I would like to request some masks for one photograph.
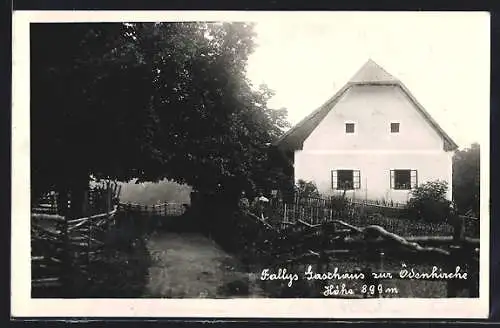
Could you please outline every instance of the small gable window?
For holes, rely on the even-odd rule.
[[[345,126],[345,132],[348,133],[354,133],[355,131],[355,124],[353,123],[346,123]]]
[[[392,133],[399,133],[400,127],[400,123],[397,123],[393,122],[390,124],[391,132]]]

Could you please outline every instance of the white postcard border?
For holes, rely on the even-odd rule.
[[[30,123],[29,22],[86,22],[179,21],[237,21],[274,20],[278,15],[287,19],[314,20],[330,17],[341,13],[321,12],[258,12],[234,11],[228,12],[196,11],[18,11],[13,14],[13,58],[12,145],[12,208],[11,291],[12,316],[19,317],[180,317],[227,317],[336,318],[487,318],[489,309],[489,116],[485,119],[481,147],[481,212],[480,297],[476,299],[378,299],[355,300],[321,299],[225,299],[221,300],[201,299],[32,299],[30,295],[31,281],[30,244]],[[489,13],[462,13],[426,12],[421,15],[484,15],[484,38],[489,39],[490,27]],[[410,12],[392,13],[345,12],[341,14],[370,18],[383,14],[416,15]],[[484,91],[489,100],[489,83]],[[484,59],[490,61],[489,50]],[[488,71],[485,81],[490,80]]]

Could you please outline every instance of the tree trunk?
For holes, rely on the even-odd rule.
[[[70,182],[70,201],[71,203],[70,208],[70,212],[69,214],[71,218],[78,218],[84,216],[84,211],[85,205],[84,207],[85,194],[88,190],[89,186],[89,178],[88,174],[84,173],[79,173],[72,178]]]

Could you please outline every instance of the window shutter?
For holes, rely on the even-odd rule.
[[[358,170],[354,170],[353,173],[353,188],[356,189],[360,189],[360,171]]]
[[[394,170],[390,170],[390,187],[391,189],[395,189],[395,172]]]
[[[336,170],[332,170],[331,172],[332,176],[332,189],[337,189],[337,172]]]
[[[417,170],[411,170],[410,181],[411,185],[411,189],[412,189],[416,188],[418,184],[417,177]]]

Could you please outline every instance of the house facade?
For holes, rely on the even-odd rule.
[[[354,76],[348,83],[323,105],[287,132],[275,145],[283,151],[293,153],[294,180],[314,181],[321,193],[326,195],[345,194],[353,199],[383,200],[404,203],[408,200],[412,189],[427,181],[439,179],[448,182],[448,198],[452,200],[452,157],[457,145],[430,116],[404,85],[370,59]]]

